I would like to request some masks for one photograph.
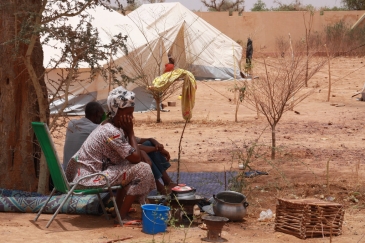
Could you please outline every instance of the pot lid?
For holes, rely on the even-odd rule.
[[[188,192],[193,190],[194,189],[188,186],[185,185],[187,184],[177,184],[179,185],[174,187],[173,186],[172,191],[179,192]]]

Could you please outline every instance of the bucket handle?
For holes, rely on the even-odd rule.
[[[167,223],[162,224],[160,223],[155,222],[148,217],[145,212],[145,210],[142,210],[145,217],[150,221],[155,224],[162,225],[167,225]],[[170,216],[170,211],[169,213],[169,218]]]

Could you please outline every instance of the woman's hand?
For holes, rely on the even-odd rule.
[[[122,128],[125,134],[127,134],[127,137],[132,131],[134,134],[133,125],[133,117],[129,115],[120,115],[120,116],[117,122],[116,121],[118,127]]]
[[[159,143],[157,140],[153,139],[149,139],[151,143],[155,146],[156,150],[156,151],[160,151],[161,152],[164,148],[163,144]]]
[[[170,160],[170,156],[169,152],[164,149],[163,148],[160,152],[166,159],[168,162]]]

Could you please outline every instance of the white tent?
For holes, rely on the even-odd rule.
[[[126,16],[101,8],[96,8],[88,11],[93,17],[92,25],[98,29],[102,42],[108,43],[113,35],[120,33],[128,36],[126,43],[128,48],[128,56],[121,51],[113,57],[113,65],[121,66],[126,75],[133,78],[138,77],[135,84],[126,87],[136,91],[141,104],[137,104],[136,110],[145,110],[150,108],[152,99],[141,87],[163,73],[164,66],[168,61],[168,55],[174,58],[176,67],[191,71],[197,79],[216,79],[223,80],[235,78],[239,78],[239,65],[242,53],[241,46],[179,3],[158,3],[154,4],[145,4]],[[70,114],[78,114],[82,108],[78,104],[94,100],[105,100],[111,85],[99,75],[92,82],[86,79],[74,82],[71,90],[74,99],[66,112]],[[47,46],[44,50],[45,54],[45,67],[49,62],[50,58],[58,55],[52,47]],[[51,79],[56,80],[61,68],[47,74]],[[79,21],[77,17],[68,19],[72,26],[76,26]],[[62,99],[53,109],[62,106]],[[88,94],[90,99],[79,98]],[[89,71],[85,65],[85,72]],[[50,86],[51,90],[56,88]]]
[[[147,72],[157,76],[161,74],[170,54],[175,60],[175,66],[191,71],[197,79],[231,79],[235,77],[234,72],[236,68],[236,76],[239,77],[239,65],[242,53],[241,46],[179,3],[162,3],[158,4],[145,4],[127,15],[128,22],[121,26],[122,32],[128,35],[130,38],[127,43],[130,50],[133,50],[129,55],[117,60],[122,66],[126,59],[143,60],[142,64]]]

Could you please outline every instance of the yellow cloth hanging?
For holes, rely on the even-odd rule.
[[[195,103],[195,95],[197,87],[196,81],[194,75],[190,72],[186,70],[182,69],[176,69],[172,71],[165,73],[160,76],[155,78],[152,83],[153,85],[153,89],[160,92],[164,91],[169,88],[170,85],[179,78],[183,78],[184,82],[182,88],[182,100],[181,98],[182,115],[185,120],[190,120],[192,117],[192,111],[194,107]]]

